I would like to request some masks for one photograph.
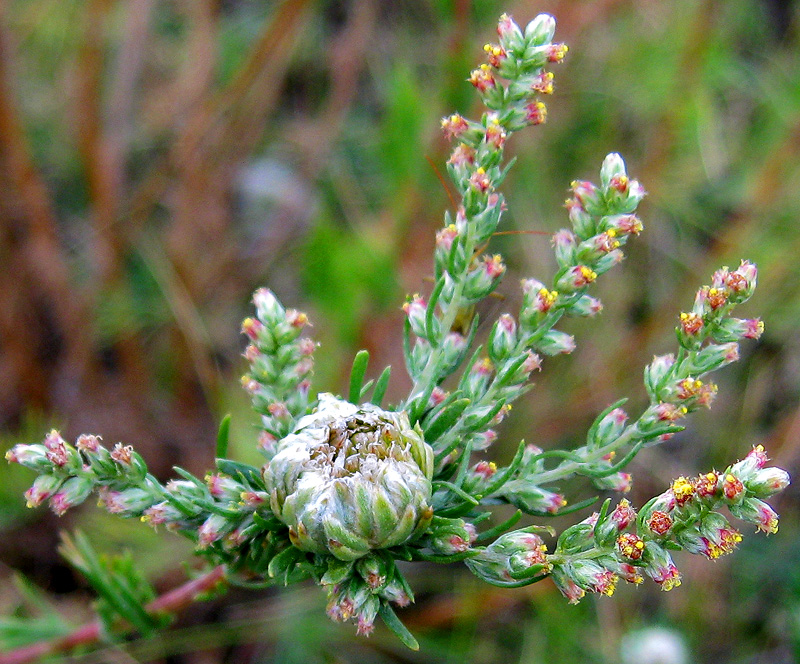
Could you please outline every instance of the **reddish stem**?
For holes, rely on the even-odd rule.
[[[47,655],[68,652],[79,646],[97,643],[101,639],[102,623],[98,620],[82,626],[63,637],[22,647],[0,655],[0,664],[30,664]],[[199,595],[212,589],[225,579],[225,567],[220,565],[205,574],[182,585],[162,595],[146,605],[145,609],[149,614],[164,613],[177,613],[191,604]]]

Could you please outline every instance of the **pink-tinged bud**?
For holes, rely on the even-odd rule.
[[[243,387],[249,394],[254,395],[259,393],[261,389],[261,385],[255,380],[251,378],[247,375],[243,375],[241,379],[241,383]]]
[[[676,502],[679,506],[683,506],[687,502],[695,495],[695,489],[693,483],[688,478],[681,476],[673,481],[670,488]]]
[[[652,512],[651,516],[647,521],[647,527],[654,533],[658,535],[665,535],[671,528],[674,522],[668,513],[657,510]]]
[[[671,373],[675,363],[675,357],[671,354],[655,356],[652,361],[645,369],[645,385],[649,394],[655,399],[660,399],[662,389],[666,380]]]
[[[240,493],[240,504],[245,507],[251,509],[255,509],[266,504],[269,500],[268,493],[249,490]]]
[[[99,504],[105,508],[110,514],[130,515],[142,512],[153,503],[151,494],[144,490],[139,488],[131,488],[121,491],[116,491],[102,486],[99,491]]]
[[[504,129],[500,124],[496,116],[493,116],[488,123],[485,132],[485,137],[484,137],[486,144],[491,146],[496,150],[502,149],[505,143],[507,135]]]
[[[639,585],[643,582],[643,578],[639,570],[639,568],[629,563],[619,562],[616,567],[617,575],[628,583]]]
[[[307,357],[311,356],[315,350],[318,344],[309,338],[305,337],[300,339],[297,343],[298,349],[302,356]]]
[[[517,342],[517,327],[515,319],[510,314],[503,314],[498,319],[492,329],[489,340],[489,350],[490,356],[496,360],[501,360],[507,357],[515,349]]]
[[[523,34],[519,27],[510,16],[504,13],[500,17],[497,28],[500,44],[507,50],[513,50],[520,47],[523,41]]]
[[[616,587],[617,577],[614,573],[606,569],[597,562],[593,560],[577,559],[567,565],[567,572],[578,585],[591,592],[608,596],[613,595]]]
[[[274,435],[266,431],[261,431],[258,437],[258,448],[264,453],[271,455],[275,452],[278,440]]]
[[[76,441],[76,448],[79,450],[88,454],[97,454],[102,448],[101,441],[101,437],[94,435],[81,434]]]
[[[257,361],[261,357],[261,353],[257,347],[253,343],[247,346],[243,355],[246,360],[251,364]]]
[[[616,543],[619,554],[630,560],[640,560],[645,548],[645,542],[639,537],[632,533],[623,533],[617,538]]]
[[[755,289],[757,281],[757,270],[756,266],[748,261],[742,261],[739,267],[736,271],[730,273],[726,281],[726,285],[729,290],[734,301],[738,303],[743,302],[751,296]]]
[[[453,224],[451,224],[437,232],[436,237],[436,247],[446,252],[450,251],[453,242],[458,234],[457,227]]]
[[[504,404],[493,418],[490,423],[492,426],[496,426],[500,424],[504,420],[508,414],[512,409],[512,404]]]
[[[680,585],[681,583],[681,577],[668,552],[660,546],[654,542],[648,542],[645,549],[645,553],[643,557],[646,562],[644,569],[645,573],[653,579],[664,591],[668,591]]]
[[[730,275],[730,271],[727,266],[723,266],[723,267],[717,270],[712,274],[711,285],[716,288],[728,288],[728,279]]]
[[[476,362],[472,367],[470,373],[475,376],[486,377],[490,376],[494,370],[494,366],[490,359],[487,357]]]
[[[758,339],[764,333],[764,323],[759,319],[745,319],[745,330],[743,333],[743,337],[751,339]]]
[[[573,315],[585,317],[593,317],[600,313],[603,309],[603,303],[597,298],[584,294],[575,302],[569,307],[569,312]]]
[[[597,277],[597,273],[592,270],[588,267],[584,265],[578,265],[567,271],[556,283],[556,287],[565,291],[573,291],[584,287],[594,282]]]
[[[571,188],[574,197],[583,209],[590,211],[598,205],[600,201],[599,193],[597,187],[592,183],[588,181],[572,181]]]
[[[33,484],[24,494],[28,508],[32,508],[38,506],[53,495],[59,489],[64,479],[50,475],[40,475],[35,480]]]
[[[461,142],[453,151],[447,163],[455,167],[462,167],[466,165],[472,165],[474,162],[476,153],[473,148]]]
[[[723,307],[728,302],[728,292],[723,289],[712,288],[707,288],[705,298],[710,308],[714,311]]]
[[[497,439],[497,433],[491,429],[471,435],[472,445],[472,451],[483,451],[489,448]]]
[[[426,323],[427,302],[418,294],[414,294],[403,306],[402,308],[408,318],[411,328],[415,335],[422,338],[427,338]]]
[[[488,62],[492,67],[499,69],[508,57],[507,53],[503,47],[495,44],[484,44],[484,51],[487,55]]]
[[[638,235],[643,229],[643,225],[636,215],[629,214],[611,217],[608,226],[609,230],[614,229],[618,234],[631,235]]]
[[[534,370],[539,371],[541,370],[541,365],[542,361],[539,355],[531,351],[527,351],[527,355],[526,359],[521,368],[525,373],[530,373],[534,371]]]
[[[748,464],[752,465],[754,469],[760,469],[764,467],[769,460],[764,448],[761,444],[753,447],[751,451],[746,455],[745,460]]]
[[[772,534],[777,533],[779,521],[777,513],[765,502],[757,498],[751,497],[746,497],[741,503],[728,506],[730,511],[735,517],[756,525],[758,529],[768,534]]]
[[[525,106],[525,118],[526,122],[532,125],[539,125],[545,123],[547,118],[547,110],[546,105],[542,102],[537,100],[530,103]]]
[[[152,506],[144,511],[141,520],[149,524],[154,527],[164,524],[173,524],[181,520],[184,516],[175,506],[170,503],[165,501]]]
[[[573,336],[560,331],[551,329],[546,332],[543,336],[536,344],[537,350],[547,355],[568,354],[574,351],[576,347]]]
[[[708,497],[712,497],[716,495],[719,482],[719,474],[713,471],[711,471],[697,477],[694,482],[694,487],[696,495],[701,498]]]
[[[257,341],[261,332],[264,328],[264,326],[259,320],[247,317],[242,324],[242,333],[248,336],[252,341]]]
[[[521,282],[524,296],[523,305],[523,309],[527,310],[531,309],[536,312],[545,313],[550,310],[555,303],[558,297],[558,291],[548,291],[541,282],[534,279],[528,279]]]
[[[660,403],[654,410],[656,417],[661,421],[671,422],[676,421],[685,417],[688,411],[686,407],[676,405],[669,403]]]
[[[296,364],[292,371],[296,376],[301,377],[308,375],[313,369],[313,360],[309,358],[305,358]]]
[[[610,519],[619,531],[623,530],[636,519],[636,511],[631,506],[627,499],[622,499],[611,514]]]
[[[475,191],[482,193],[487,192],[492,186],[492,184],[484,169],[479,167],[469,178],[469,182]]]
[[[432,390],[430,398],[430,406],[436,406],[442,403],[447,397],[450,393],[441,388],[442,387],[437,386]]]
[[[625,425],[628,418],[627,412],[620,408],[615,408],[609,412],[599,421],[594,429],[592,437],[592,446],[601,447],[617,439],[625,429]]]
[[[296,329],[300,329],[310,324],[307,316],[305,313],[292,309],[286,310],[286,322],[292,327]]]
[[[67,510],[84,502],[91,493],[94,486],[93,482],[89,479],[84,477],[71,477],[64,482],[56,493],[54,493],[50,499],[50,506],[53,512],[58,516],[62,516]]]
[[[445,337],[442,343],[442,353],[446,364],[453,362],[460,358],[466,346],[466,338],[458,332],[450,332]]]
[[[554,35],[556,25],[556,21],[551,15],[542,13],[538,15],[532,20],[527,25],[524,32],[525,37],[530,46],[541,46],[550,43]]]
[[[568,601],[569,604],[576,604],[585,596],[585,592],[567,573],[564,566],[554,566],[552,573],[552,577],[556,586],[562,594]]]
[[[484,93],[488,90],[492,89],[496,87],[496,81],[489,65],[484,64],[472,71],[468,80],[479,92]]]
[[[281,402],[275,402],[270,404],[267,408],[268,411],[271,416],[277,419],[287,419],[291,417],[290,413],[285,403]]]
[[[757,470],[747,482],[746,484],[748,491],[758,498],[767,498],[784,489],[790,484],[790,475],[784,470],[777,467],[768,467]]]
[[[602,489],[614,491],[620,493],[628,493],[632,487],[632,474],[620,471],[604,477],[594,479],[593,482],[596,487]]]
[[[624,195],[628,193],[629,185],[630,181],[626,174],[616,174],[610,179],[609,184],[609,188],[614,190],[619,193]]]
[[[561,62],[565,57],[569,49],[567,45],[563,43],[559,43],[555,44],[551,44],[547,50],[547,58],[549,62]]]
[[[727,473],[723,479],[722,488],[723,494],[728,501],[737,501],[744,495],[745,491],[744,486],[740,479],[731,473]]]
[[[132,445],[125,446],[121,443],[117,443],[112,450],[110,454],[112,459],[121,465],[126,466],[132,465],[134,451]]]
[[[213,514],[198,528],[198,548],[202,549],[206,548],[211,544],[221,539],[230,528],[230,522],[228,518],[218,514]]]
[[[53,465],[62,467],[70,461],[70,454],[65,442],[58,432],[54,430],[45,436],[44,445],[47,451],[45,456]]]
[[[497,473],[497,467],[494,462],[480,461],[473,467],[472,472],[476,475],[485,480],[489,479]]]
[[[552,72],[543,72],[535,77],[531,85],[531,91],[543,94],[552,94],[554,89],[553,80],[554,80],[554,76]]]
[[[554,234],[552,238],[552,242],[556,259],[558,263],[561,267],[566,267],[574,265],[576,261],[575,258],[577,247],[577,241],[575,235],[570,231],[566,229],[561,229]]]
[[[469,129],[469,123],[464,117],[457,113],[442,119],[441,124],[443,130],[448,138],[457,138],[462,134]]]
[[[271,290],[264,288],[260,288],[253,293],[253,302],[256,308],[259,320],[263,322],[275,323],[279,322],[284,318],[285,310]]]
[[[42,445],[35,445],[17,444],[5,453],[5,458],[10,463],[17,463],[35,470],[38,469],[47,469],[51,468],[51,464],[47,458],[47,449]]]
[[[208,487],[210,495],[218,499],[223,499],[231,501],[238,499],[243,487],[240,483],[230,477],[216,473],[208,474],[205,478],[205,482]]]
[[[694,312],[680,313],[680,330],[686,337],[698,337],[704,326],[703,318]]]
[[[495,280],[502,276],[506,269],[505,265],[502,262],[502,257],[498,254],[490,257],[485,255],[482,260],[482,266],[489,278]]]

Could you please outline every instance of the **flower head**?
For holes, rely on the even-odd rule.
[[[299,420],[295,431],[280,442],[277,452],[264,471],[272,509],[276,516],[288,526],[292,543],[301,550],[319,553],[329,553],[342,560],[355,560],[374,550],[402,544],[425,529],[433,514],[430,506],[433,451],[423,440],[419,429],[410,427],[406,414],[384,411],[370,404],[359,407],[327,394],[321,394],[318,411]]]

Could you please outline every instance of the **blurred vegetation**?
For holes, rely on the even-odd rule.
[[[320,348],[314,388],[342,391],[353,352],[365,346],[377,367],[395,365],[390,399],[407,390],[400,349],[403,295],[427,289],[433,238],[450,198],[437,176],[448,154],[437,120],[450,111],[475,112],[476,98],[465,79],[503,10],[523,23],[544,10],[557,16],[557,36],[570,44],[545,126],[521,134],[509,148],[519,157],[505,187],[509,202],[508,229],[545,233],[497,237],[496,248],[508,258],[511,273],[487,314],[515,308],[520,276],[546,276],[554,269],[547,236],[566,222],[562,198],[571,179],[594,177],[605,153],[618,150],[650,193],[641,209],[646,231],[630,248],[628,259],[597,286],[606,309],[598,321],[572,323],[580,347],[573,356],[548,360],[536,387],[516,408],[493,455],[505,459],[521,437],[540,446],[577,443],[596,412],[623,395],[642,405],[641,369],[653,354],[671,351],[677,314],[716,267],[748,257],[760,265],[760,287],[746,313],[763,316],[768,330],[721,379],[715,410],[693,419],[687,432],[635,459],[632,501],[639,505],[679,474],[723,466],[762,442],[778,464],[796,474],[800,457],[800,94],[800,3],[778,0],[538,0],[261,1],[249,0],[11,0],[0,5],[0,418],[3,446],[36,441],[53,425],[70,438],[87,431],[135,445],[162,479],[176,464],[200,473],[212,463],[216,421],[233,412],[232,455],[253,461],[253,418],[236,378],[242,370],[238,329],[254,287],[269,284],[287,304],[309,312]],[[403,614],[422,644],[420,654],[408,653],[381,629],[367,641],[326,620],[321,594],[311,587],[233,594],[196,607],[169,633],[70,661],[204,663],[243,662],[515,662],[618,663],[624,636],[653,624],[672,629],[688,644],[693,662],[776,663],[800,661],[800,565],[798,493],[795,487],[776,505],[783,518],[777,537],[747,537],[738,553],[714,563],[678,558],[685,583],[667,595],[651,587],[620,588],[615,596],[568,606],[549,582],[514,592],[487,589],[460,568],[410,573],[419,601]],[[80,527],[101,552],[131,548],[140,567],[161,591],[175,583],[188,548],[175,537],[108,517],[91,506],[62,520],[24,507],[25,469],[0,468],[0,607],[6,648],[14,642],[14,618],[35,618],[43,633],[59,633],[62,617],[78,625],[90,615],[84,583],[56,554],[57,530]]]

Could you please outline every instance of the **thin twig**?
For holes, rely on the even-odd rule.
[[[0,664],[30,664],[48,655],[67,653],[80,646],[89,646],[101,640],[103,628],[101,621],[97,620],[80,627],[63,637],[22,647],[0,655]],[[194,602],[198,596],[211,590],[225,580],[225,568],[221,564],[205,574],[182,585],[162,595],[146,605],[145,609],[150,614],[175,614],[186,608]]]

